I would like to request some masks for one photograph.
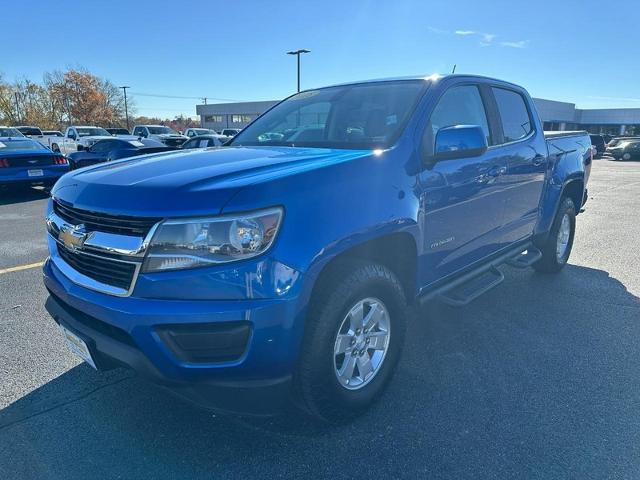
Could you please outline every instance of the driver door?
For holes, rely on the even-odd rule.
[[[423,169],[419,176],[420,200],[420,221],[423,237],[421,268],[421,284],[425,286],[468,266],[500,249],[500,228],[503,222],[504,185],[496,179],[507,171],[505,160],[495,149],[488,148],[484,153],[473,157],[441,160]],[[431,113],[423,135],[423,152],[428,155],[434,152],[436,135],[439,129],[456,125],[478,125],[485,132],[488,146],[492,146],[493,140],[485,101],[477,84],[453,85],[445,91]]]

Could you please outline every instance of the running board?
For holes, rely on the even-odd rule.
[[[463,306],[468,304],[480,296],[503,282],[505,277],[495,266],[459,284],[454,285],[449,289],[440,292],[438,296],[441,301],[449,305],[458,307]]]
[[[515,268],[522,269],[528,268],[542,258],[542,252],[537,248],[532,246],[525,251],[517,255],[506,262],[509,265]]]
[[[424,288],[418,295],[418,301],[423,304],[431,300],[439,299],[450,305],[459,306],[467,304],[482,294],[501,283],[504,279],[503,274],[496,268],[518,257],[526,251],[536,249],[530,242],[525,242],[509,249],[468,271],[451,278],[445,278],[437,283]],[[486,272],[490,274],[485,276]]]

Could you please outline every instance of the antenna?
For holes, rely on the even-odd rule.
[[[454,74],[457,66],[457,64],[454,64],[452,71],[452,74]]]

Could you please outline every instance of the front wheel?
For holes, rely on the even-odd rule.
[[[308,412],[326,421],[340,423],[353,419],[373,403],[383,391],[391,377],[399,358],[404,339],[407,315],[407,304],[401,283],[392,271],[378,264],[356,262],[347,264],[333,271],[319,286],[312,300],[306,326],[300,362],[296,376],[297,387],[302,405]]]
[[[626,161],[630,160],[631,158],[631,154],[629,153],[625,153],[622,155],[622,159]]]
[[[576,210],[573,201],[569,198],[565,196],[562,200],[553,223],[548,237],[540,249],[543,255],[541,259],[532,266],[537,271],[545,273],[555,273],[560,271],[567,263],[571,252],[575,233],[576,217]]]

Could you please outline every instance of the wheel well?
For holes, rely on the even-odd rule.
[[[324,266],[316,282],[314,289],[324,280],[330,278],[333,271],[345,263],[355,260],[367,260],[383,265],[395,273],[401,282],[408,302],[413,302],[416,292],[417,252],[415,240],[409,233],[397,233],[374,239],[353,247],[339,254]]]
[[[584,185],[582,180],[573,180],[568,183],[564,188],[562,196],[571,198],[574,204],[576,211],[576,213],[579,212],[582,206],[583,199]]]

